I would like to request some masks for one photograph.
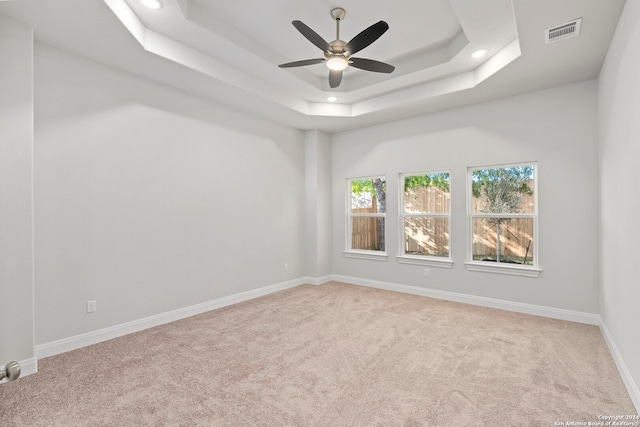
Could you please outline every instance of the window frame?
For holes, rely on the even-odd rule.
[[[358,213],[354,214],[351,207],[352,181],[373,180],[380,178],[384,180],[386,186],[388,182],[385,174],[376,174],[359,177],[351,177],[346,179],[345,204],[345,220],[345,248],[343,252],[345,257],[350,258],[362,259],[380,261],[386,261],[388,257],[387,252],[387,245],[385,242],[385,249],[377,251],[376,250],[352,249],[352,218],[384,218],[384,233],[386,242],[387,221],[386,212],[382,213]],[[388,195],[388,187],[385,195]]]
[[[400,173],[399,178],[398,229],[398,254],[395,259],[400,263],[405,264],[421,265],[442,268],[452,268],[453,264],[452,253],[452,213],[451,204],[452,200],[451,196],[452,174],[450,169],[440,169],[422,172],[406,173]],[[406,213],[404,208],[405,178],[411,176],[421,176],[439,174],[445,173],[449,175],[449,214],[425,213]],[[449,253],[447,257],[439,257],[427,255],[406,254],[405,249],[405,220],[407,217],[412,218],[448,218]]]
[[[524,162],[520,163],[512,163],[495,165],[475,166],[467,168],[467,234],[466,238],[467,242],[467,254],[465,263],[465,268],[470,271],[488,272],[529,277],[538,277],[542,270],[539,266],[539,258],[538,249],[539,245],[538,234],[539,223],[538,218],[538,213],[539,205],[538,201],[539,195],[538,186],[538,167],[537,162]],[[533,212],[529,213],[511,213],[507,214],[493,213],[473,213],[473,190],[472,186],[473,172],[479,170],[511,168],[516,167],[524,167],[530,165],[533,169]],[[504,263],[481,261],[473,260],[473,223],[475,218],[531,218],[533,221],[533,248],[532,254],[533,265],[517,265]]]

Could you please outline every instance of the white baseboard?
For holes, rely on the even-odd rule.
[[[303,278],[304,282],[304,283],[309,284],[316,285],[320,285],[333,281],[333,275],[325,275],[327,276],[317,277],[311,277],[307,276]]]
[[[19,379],[29,375],[35,374],[38,370],[37,360],[36,356],[25,360],[19,361],[21,371]],[[4,379],[0,380],[0,384],[8,382]]]
[[[35,352],[36,358],[44,358],[80,348],[164,324],[209,311],[231,305],[301,285],[307,283],[302,279],[293,280],[263,287],[210,301],[152,316],[94,331],[35,346]]]
[[[339,275],[333,275],[333,280],[346,283],[400,292],[457,302],[527,314],[550,318],[594,325],[600,325],[600,316],[596,314],[561,309],[491,298],[431,289],[412,286]]]
[[[622,357],[610,334],[606,325],[601,318],[599,324],[601,331],[608,346],[619,372],[637,412],[640,414],[640,390],[638,386],[635,382],[622,358]]]

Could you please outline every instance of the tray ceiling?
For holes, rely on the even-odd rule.
[[[428,0],[342,0],[338,3],[321,0],[238,0],[231,2],[212,0],[162,0],[162,8],[154,11],[146,8],[137,0],[0,0],[0,13],[31,25],[37,41],[247,112],[302,129],[315,129],[336,132],[590,79],[597,78],[625,0]],[[346,41],[375,22],[383,19],[391,27],[382,37],[358,53],[358,57],[378,60],[397,66],[392,75],[368,72],[349,67],[339,88],[333,90],[328,87],[328,70],[324,64],[298,68],[278,68],[279,63],[322,57],[322,53],[291,25],[292,20],[301,20],[328,41],[335,39],[335,24],[330,15],[333,7],[343,7],[347,14],[341,25],[341,39]],[[545,29],[576,19],[582,18],[580,36],[545,45]],[[489,50],[484,58],[474,59],[469,55],[480,48]],[[336,102],[328,102],[328,96],[338,97]]]

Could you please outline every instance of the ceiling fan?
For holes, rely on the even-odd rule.
[[[342,8],[333,8],[330,15],[336,22],[336,40],[329,43],[304,23],[297,20],[291,21],[295,28],[312,43],[324,52],[324,58],[297,61],[278,65],[283,68],[297,67],[325,63],[329,70],[329,84],[331,88],[337,88],[342,80],[343,71],[349,66],[368,71],[383,73],[390,73],[394,71],[395,67],[386,63],[369,59],[350,57],[355,53],[369,46],[388,30],[389,26],[386,22],[380,21],[363,30],[350,41],[346,43],[340,39],[340,23],[344,18],[347,12]]]

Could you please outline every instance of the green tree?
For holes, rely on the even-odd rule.
[[[523,166],[507,168],[474,170],[472,174],[472,191],[474,197],[483,199],[482,213],[498,213],[502,214],[517,213],[521,211],[521,207],[524,195],[530,195],[534,192],[528,185],[533,176],[533,166]],[[501,230],[504,224],[508,223],[512,218],[488,218],[488,222],[496,226],[496,261],[500,263],[501,241]]]
[[[405,177],[404,188],[405,192],[413,189],[427,187],[435,187],[447,192],[449,191],[449,173],[437,173],[439,174],[423,175],[414,175]]]

